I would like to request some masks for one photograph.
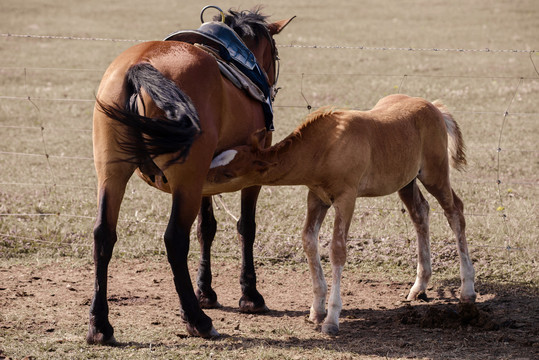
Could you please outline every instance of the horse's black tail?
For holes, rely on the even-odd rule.
[[[149,63],[139,63],[128,69],[126,76],[129,96],[125,105],[113,104],[107,104],[96,98],[98,109],[110,118],[118,121],[127,126],[127,131],[121,130],[116,132],[119,136],[118,142],[123,152],[129,155],[129,161],[137,163],[149,156],[151,158],[168,153],[176,154],[167,166],[174,162],[183,162],[188,155],[191,145],[201,132],[198,114],[190,98],[171,80],[167,78]],[[141,88],[151,97],[157,107],[164,111],[166,118],[151,118],[139,114],[137,99],[143,100],[140,96]]]

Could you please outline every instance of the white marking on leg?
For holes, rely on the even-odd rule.
[[[215,157],[212,161],[210,165],[210,169],[211,169],[229,164],[235,157],[237,153],[237,150],[226,150],[220,154]]]
[[[325,305],[327,290],[327,285],[321,265],[318,249],[318,235],[320,227],[320,224],[314,224],[311,226],[307,226],[303,233],[303,246],[309,265],[313,288],[313,303],[310,310],[309,320],[317,324],[323,321],[326,313],[325,310]]]
[[[344,266],[340,265],[333,265],[332,268],[332,283],[330,295],[328,305],[328,313],[324,322],[323,329],[324,333],[332,334],[336,334],[339,329],[339,321],[340,313],[342,309],[342,301],[340,293],[340,288],[342,273]]]

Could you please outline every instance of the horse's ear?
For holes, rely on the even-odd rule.
[[[263,148],[264,148],[265,140],[267,134],[267,130],[265,128],[261,128],[256,131],[251,135],[251,139],[253,150],[259,150]]]
[[[276,164],[272,163],[262,160],[255,159],[252,164],[252,168],[256,171],[261,174],[265,174],[268,170],[270,166],[274,165]]]
[[[294,16],[287,20],[283,20],[272,23],[268,25],[268,27],[269,31],[272,36],[280,33],[296,16]]]

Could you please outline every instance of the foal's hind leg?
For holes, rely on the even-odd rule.
[[[263,297],[258,291],[256,287],[256,276],[254,264],[253,249],[256,231],[255,215],[256,211],[256,205],[261,186],[245,188],[241,192],[241,215],[237,225],[238,234],[242,248],[242,265],[240,279],[242,294],[239,304],[239,308],[241,312],[250,313],[263,313],[269,310],[266,305]]]
[[[465,303],[475,303],[476,295],[474,288],[474,281],[475,271],[469,255],[465,233],[465,219],[463,215],[463,203],[453,191],[449,183],[449,178],[447,177],[446,181],[441,181],[432,185],[427,184],[422,181],[428,191],[435,197],[442,207],[450,226],[456,237],[458,251],[460,259],[461,291],[460,300]]]
[[[417,274],[415,282],[411,289],[407,299],[414,300],[426,292],[428,282],[432,274],[429,232],[429,204],[423,196],[418,187],[415,179],[397,193],[407,208],[415,228],[417,236],[417,253],[418,257],[417,268]]]
[[[125,163],[103,164],[96,160],[96,168],[99,182],[98,205],[98,214],[94,229],[94,256],[95,278],[94,293],[90,309],[89,320],[89,329],[86,340],[89,344],[114,344],[113,329],[108,319],[107,286],[108,267],[117,238],[116,230],[120,206],[128,180],[134,171],[135,166]]]
[[[204,197],[201,202],[201,206],[198,217],[197,230],[197,235],[200,246],[201,253],[198,271],[197,282],[198,289],[196,294],[201,308],[215,308],[221,306],[217,301],[217,296],[211,285],[212,284],[211,261],[211,248],[216,232],[216,228],[217,224],[214,216],[211,197]]]

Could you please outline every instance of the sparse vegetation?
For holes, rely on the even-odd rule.
[[[454,187],[465,204],[468,240],[477,273],[478,289],[482,294],[523,292],[529,295],[531,311],[537,311],[539,276],[537,230],[538,177],[537,140],[539,133],[539,76],[533,66],[539,67],[537,28],[539,8],[533,0],[480,2],[398,1],[273,1],[264,8],[273,20],[298,16],[277,39],[281,61],[280,91],[275,104],[275,142],[285,137],[308,113],[307,104],[314,109],[326,105],[364,109],[372,107],[380,97],[397,92],[444,101],[460,123],[468,149],[468,171],[451,173]],[[117,326],[118,337],[134,343],[120,348],[88,347],[82,343],[87,324],[87,300],[91,293],[92,231],[97,203],[91,139],[93,100],[102,74],[112,59],[135,42],[19,38],[0,37],[0,294],[30,307],[18,313],[7,309],[8,300],[0,300],[0,358],[103,358],[152,357],[218,358],[372,358],[416,356],[422,358],[471,358],[472,352],[413,350],[414,343],[387,337],[391,344],[374,352],[355,350],[350,334],[330,341],[302,322],[248,318],[235,312],[210,310],[219,331],[233,335],[216,343],[182,337],[182,326],[175,314],[133,322],[122,318],[128,305],[110,318]],[[177,29],[199,27],[200,1],[165,2],[105,1],[78,3],[4,0],[0,17],[0,33],[50,35],[133,40],[159,39]],[[415,233],[396,195],[383,198],[358,199],[350,236],[348,262],[342,284],[367,278],[401,282],[403,293],[415,274]],[[301,274],[293,278],[306,286],[289,308],[307,312],[311,297],[300,235],[305,214],[306,189],[299,187],[264,187],[258,204],[256,253],[259,283],[274,281],[273,293],[294,291],[283,275]],[[131,274],[133,279],[167,264],[162,236],[168,219],[171,198],[134,177],[129,183],[122,209],[118,242],[113,263],[134,264],[141,273]],[[424,192],[431,205],[431,231],[435,289],[458,288],[458,263],[453,236],[437,203]],[[213,249],[216,264],[214,270],[223,276],[225,264],[239,264],[240,252],[233,216],[239,216],[239,194],[224,194],[214,201],[219,229]],[[87,272],[79,285],[80,295],[61,307],[65,313],[43,319],[39,316],[54,307],[50,292],[46,301],[33,294],[32,286],[48,284],[40,269],[52,273],[55,269],[66,274]],[[522,329],[532,342],[524,351],[482,353],[483,358],[509,358],[537,352],[537,326]],[[380,48],[518,49],[530,52],[372,50]],[[240,289],[233,276],[230,284],[223,283],[215,290],[232,304]],[[321,232],[321,254],[325,258],[332,230],[332,216],[328,216]],[[352,288],[346,316],[365,319],[379,313],[357,310]],[[14,269],[22,273],[25,287],[5,287]],[[193,232],[190,257],[193,274],[199,247]],[[217,6],[249,8],[257,2],[249,0],[240,4],[226,0]],[[447,333],[433,331],[427,336],[447,341],[439,346],[450,348]],[[148,280],[168,283],[166,293],[173,292],[170,278]],[[153,305],[159,313],[168,311],[156,300]],[[284,45],[319,45],[315,48],[288,47]],[[158,343],[152,348],[141,346],[149,340]],[[355,49],[319,47],[339,45]],[[173,294],[169,308],[177,308]],[[244,324],[236,331],[236,317]],[[65,290],[65,283],[57,281],[58,289]],[[475,340],[487,341],[483,332]],[[129,289],[137,296],[135,282]],[[382,341],[368,336],[367,342]]]

